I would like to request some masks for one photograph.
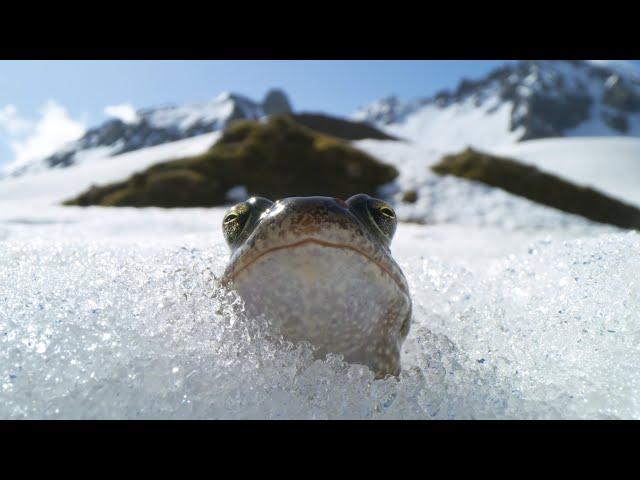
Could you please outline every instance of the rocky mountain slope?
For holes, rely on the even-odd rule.
[[[49,168],[61,168],[98,158],[110,157],[115,155],[196,136],[224,129],[231,121],[241,119],[259,119],[267,116],[288,113],[293,111],[286,94],[282,90],[275,89],[268,92],[262,102],[256,102],[243,96],[226,92],[209,101],[190,105],[157,107],[136,111],[136,118],[128,122],[118,119],[112,119],[86,132],[84,136],[47,158],[25,165],[13,166],[9,165],[5,170],[4,175],[17,176],[29,172],[39,171]]]
[[[467,146],[490,147],[533,139],[567,136],[604,136],[619,135],[640,136],[640,76],[633,69],[623,68],[614,63],[587,61],[524,61],[509,63],[476,80],[463,79],[454,91],[444,90],[429,98],[413,100],[404,100],[394,97],[379,100],[363,107],[353,114],[351,118],[383,127],[388,133],[448,151],[458,150]]]
[[[255,102],[240,95],[225,93],[210,101],[191,105],[151,108],[137,111],[134,119],[127,121],[120,119],[112,119],[90,130],[80,139],[67,145],[63,149],[48,157],[28,164],[10,164],[0,173],[0,177],[17,177],[23,174],[62,168],[110,158],[125,153],[221,131],[236,120],[258,120],[277,115],[287,115],[297,123],[321,133],[348,141],[365,139],[394,140],[393,136],[386,134],[370,124],[332,116],[319,112],[305,112],[295,113],[287,96],[282,90],[274,89],[269,91],[262,102]]]

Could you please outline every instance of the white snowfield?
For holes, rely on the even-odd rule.
[[[260,322],[244,316],[240,301],[215,285],[229,255],[220,228],[224,209],[94,208],[61,207],[59,203],[91,185],[117,180],[156,162],[203,151],[216,140],[213,134],[56,171],[0,182],[0,418],[621,418],[640,418],[640,235],[596,224],[475,183],[432,175],[428,168],[442,153],[429,146],[398,142],[364,141],[355,144],[400,169],[398,184],[385,189],[399,198],[403,189],[415,188],[419,197],[414,205],[396,203],[398,216],[426,223],[400,223],[391,249],[407,276],[414,303],[415,320],[403,351],[403,371],[400,377],[376,381],[365,367],[346,364],[336,357],[314,361],[308,346],[293,346],[267,340]],[[524,143],[516,153],[531,162],[536,158]],[[624,148],[616,138],[608,144],[614,154]],[[630,173],[626,166],[619,179],[622,186]],[[548,151],[563,151],[560,139]],[[581,171],[578,155],[572,165]]]
[[[143,149],[111,157],[106,154],[101,158],[94,158],[68,168],[47,170],[18,177],[0,180],[0,203],[7,203],[31,206],[36,204],[43,205],[55,205],[82,192],[94,184],[99,185],[123,180],[135,172],[143,170],[154,164],[173,159],[203,153],[213,145],[221,135],[219,131]]]
[[[535,140],[489,149],[491,152],[518,160],[559,176],[577,184],[590,186],[602,192],[636,206],[640,208],[640,138],[616,137],[594,137],[590,138],[566,138]]]
[[[484,148],[516,142],[522,135],[522,129],[509,130],[510,112],[512,107],[511,103],[501,103],[497,96],[486,100],[481,106],[476,105],[473,98],[461,103],[455,103],[445,108],[441,108],[434,105],[428,105],[409,116],[404,122],[388,126],[383,129],[395,136],[448,153],[452,153],[462,150],[468,145],[473,145],[479,148]]]

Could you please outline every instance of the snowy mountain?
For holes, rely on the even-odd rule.
[[[524,61],[506,64],[478,80],[463,79],[454,91],[442,91],[430,98],[409,101],[393,97],[376,101],[357,110],[351,118],[378,125],[391,134],[441,150],[450,151],[459,150],[469,145],[481,148],[494,147],[526,140],[564,136],[640,136],[640,74],[632,67],[623,63],[603,61],[554,61]]]
[[[390,135],[406,139],[442,153],[452,153],[470,146],[482,149],[493,149],[527,140],[563,136],[640,136],[640,75],[634,67],[623,62],[605,61],[553,61],[510,62],[477,80],[463,79],[454,91],[441,91],[429,99],[405,100],[393,97],[376,101],[363,107],[352,115],[352,119],[377,126]],[[47,158],[27,163],[11,163],[0,172],[0,178],[84,163],[148,147],[172,142],[223,129],[231,121],[237,119],[260,119],[266,116],[292,112],[291,104],[283,90],[270,90],[262,101],[255,101],[237,94],[223,93],[212,100],[196,104],[142,109],[129,118],[112,119],[86,133],[83,137]]]
[[[439,104],[398,101],[376,122],[389,132],[419,141],[400,142],[353,134],[353,146],[397,168],[401,175],[385,188],[401,221],[391,248],[410,285],[414,307],[412,327],[402,352],[403,371],[399,378],[375,380],[369,369],[345,363],[337,356],[316,360],[308,345],[283,345],[265,334],[258,319],[249,318],[235,297],[215,285],[229,260],[221,229],[225,208],[192,209],[72,207],[60,203],[96,183],[115,182],[157,163],[205,152],[222,136],[218,130],[140,149],[127,135],[73,151],[74,168],[49,168],[41,161],[31,174],[5,179],[0,186],[0,350],[0,419],[159,419],[237,418],[244,419],[640,419],[640,299],[637,286],[640,267],[640,234],[585,220],[484,184],[450,176],[438,176],[430,169],[445,153],[471,140],[491,152],[532,164],[581,185],[586,184],[640,206],[640,138],[622,138],[601,119],[604,111],[620,113],[637,133],[634,74],[617,65],[537,62],[546,68],[535,77],[547,78],[549,70],[572,72],[572,80],[583,79],[589,93],[589,118],[561,132],[565,136],[583,136],[590,131],[619,138],[560,138],[523,141],[536,125],[560,125],[535,108],[540,87],[531,77],[531,95],[508,101],[492,90],[499,80]],[[131,133],[142,117],[158,135],[202,131],[193,125],[228,121],[242,102],[220,100],[197,106],[148,110],[120,128]],[[530,120],[511,128],[517,102],[527,107]],[[263,104],[243,103],[243,114],[261,115],[273,110]],[[553,106],[569,101],[570,90],[557,89],[557,95],[547,92]],[[581,74],[595,68],[607,70],[606,81]],[[307,117],[302,119],[320,129],[324,119]]]
[[[271,115],[290,113],[292,109],[289,100],[283,91],[275,89],[268,92],[262,102],[256,102],[243,96],[226,92],[207,102],[180,106],[168,106],[139,110],[133,119],[112,119],[99,126],[88,131],[84,136],[47,158],[25,164],[9,164],[0,176],[18,176],[27,172],[35,172],[50,168],[60,168],[153,146],[172,142],[216,131],[221,130],[230,122],[237,119],[258,119]]]

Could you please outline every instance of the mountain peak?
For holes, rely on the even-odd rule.
[[[614,71],[618,73],[624,77],[628,77],[633,80],[640,81],[640,69],[634,65],[627,61],[623,60],[589,60],[588,62],[597,67],[602,67]]]
[[[262,103],[254,101],[244,96],[227,91],[221,92],[213,100],[187,105],[164,105],[153,108],[140,109],[135,114],[135,122],[128,122],[122,115],[111,118],[98,127],[90,129],[81,138],[48,157],[25,165],[8,165],[4,170],[4,175],[16,176],[27,172],[50,168],[62,168],[81,163],[94,156],[111,156],[224,129],[229,122],[240,119],[256,120],[268,116],[293,112],[289,100],[285,92],[280,89],[272,89],[266,95]]]
[[[224,102],[228,100],[232,99],[233,95],[232,92],[228,91],[221,91],[215,98],[215,102]]]
[[[291,113],[294,111],[285,92],[281,89],[276,88],[268,91],[262,103],[262,107],[265,115],[277,115]]]
[[[640,136],[640,77],[634,67],[625,63],[571,60],[527,60],[506,64],[493,70],[480,79],[462,79],[454,90],[442,90],[431,97],[407,101],[391,97],[366,105],[353,114],[354,118],[384,127],[392,134],[426,143],[435,132],[433,126],[444,115],[449,123],[449,130],[455,129],[456,119],[461,122],[457,136],[462,147],[465,140],[473,141],[473,129],[487,129],[482,123],[493,123],[502,130],[504,141],[519,141],[540,138],[580,135],[627,135]]]

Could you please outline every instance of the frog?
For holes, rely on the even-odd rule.
[[[401,370],[401,349],[410,329],[412,314],[412,302],[406,277],[391,253],[390,247],[397,227],[397,217],[391,205],[385,201],[366,194],[357,194],[345,200],[321,196],[283,198],[274,202],[263,197],[252,197],[229,208],[223,217],[222,230],[231,255],[221,280],[224,286],[236,292],[242,300],[246,315],[265,318],[276,333],[292,343],[309,343],[317,358],[325,358],[329,354],[341,355],[345,362],[367,366],[377,379],[399,375]]]

